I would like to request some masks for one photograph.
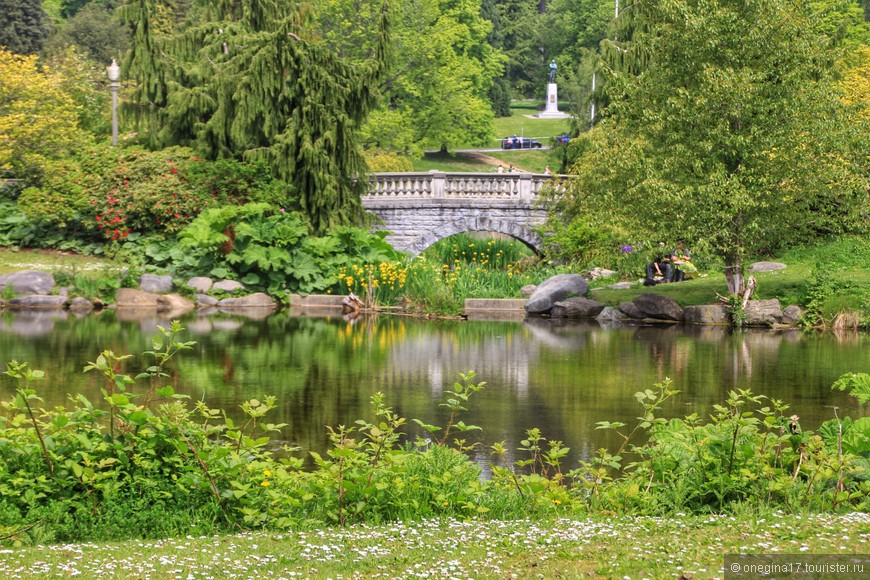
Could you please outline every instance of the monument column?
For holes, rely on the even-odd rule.
[[[554,60],[549,64],[549,75],[547,87],[547,93],[545,107],[544,111],[535,116],[539,118],[566,118],[571,116],[558,110],[558,96],[557,85],[555,81],[557,66]]]

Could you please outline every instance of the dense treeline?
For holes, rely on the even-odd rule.
[[[309,234],[325,234],[337,226],[366,225],[359,198],[368,168],[405,170],[424,149],[450,150],[460,143],[487,143],[495,116],[509,113],[510,98],[541,98],[549,60],[557,61],[560,92],[577,117],[562,171],[576,175],[550,224],[553,256],[563,260],[589,252],[588,240],[617,230],[637,241],[683,238],[726,268],[732,291],[741,289],[743,260],[796,244],[848,233],[867,232],[870,3],[866,0],[742,1],[660,0],[650,3],[587,0],[441,0],[419,3],[396,0],[332,0],[302,5],[246,0],[230,3],[193,0],[3,0],[0,15],[0,68],[0,171],[21,181],[2,192],[6,232],[28,219],[34,228],[13,243],[57,245],[86,232],[93,243],[95,211],[126,199],[123,216],[132,222],[97,235],[115,243],[132,233],[171,235],[212,204],[262,201],[304,216]],[[122,144],[132,150],[113,157],[98,146],[110,130],[106,66],[112,58],[122,64]],[[190,180],[179,164],[219,162],[219,186]],[[164,219],[140,217],[179,206]],[[155,175],[173,186],[152,186]],[[264,173],[253,188],[250,172]],[[591,236],[560,235],[584,230]]]

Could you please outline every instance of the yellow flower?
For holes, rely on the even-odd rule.
[[[260,485],[264,487],[268,487],[270,484],[270,482],[266,480],[267,481],[263,481]]]
[[[444,501],[443,504],[445,507],[449,505],[449,502],[448,501]]]
[[[263,471],[264,476],[269,477],[273,474],[272,473],[269,469]]]

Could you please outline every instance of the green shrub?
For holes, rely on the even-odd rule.
[[[132,235],[175,234],[182,229],[204,210],[226,204],[235,204],[265,200],[271,202],[279,199],[288,204],[293,201],[285,183],[272,179],[264,164],[249,164],[231,160],[206,162],[193,155],[189,149],[174,147],[152,152],[138,147],[120,149],[102,145],[82,151],[77,158],[51,164],[39,186],[26,189],[19,198],[21,208],[34,224],[42,225],[51,231],[47,245],[55,245],[59,239],[76,239],[86,242],[124,242]]]
[[[366,164],[371,172],[413,172],[413,161],[407,157],[394,152],[389,152],[378,150],[370,150],[365,153]]]
[[[287,293],[324,291],[337,285],[340,267],[356,263],[365,264],[397,259],[401,256],[384,241],[384,235],[370,234],[358,228],[341,227],[322,237],[309,237],[309,223],[299,214],[262,203],[252,203],[239,206],[228,206],[206,210],[179,234],[179,244],[174,248],[151,247],[147,250],[152,259],[167,260],[169,268],[178,276],[203,275],[239,280],[250,288],[259,289],[279,298],[285,298]]]
[[[438,425],[412,420],[423,433],[409,443],[406,419],[389,407],[381,393],[372,396],[373,419],[327,429],[331,444],[325,454],[311,453],[315,466],[307,471],[293,449],[283,447],[279,457],[269,438],[285,425],[268,423],[267,416],[279,404],[271,395],[242,403],[243,423],[236,423],[224,413],[176,392],[164,383],[176,356],[195,344],[180,340],[181,326],[176,322],[153,337],[148,366],[134,377],[121,371],[135,360],[106,350],[84,368],[103,379],[102,400],[94,403],[81,395],[71,398],[71,408],[44,409],[33,385],[44,376],[13,360],[4,374],[16,381],[15,396],[2,404],[0,431],[0,541],[14,544],[151,538],[257,529],[277,530],[429,518],[524,518],[537,515],[568,515],[588,510],[611,510],[642,514],[702,513],[755,506],[814,511],[870,508],[870,419],[833,419],[814,433],[801,430],[798,417],[786,415],[787,405],[744,390],[732,391],[723,405],[715,405],[708,422],[695,415],[674,420],[658,416],[665,402],[678,395],[667,380],[635,395],[643,410],[632,432],[623,433],[624,423],[601,422],[599,428],[614,429],[625,441],[614,454],[604,450],[569,472],[562,465],[570,450],[560,441],[547,439],[538,428],[529,429],[517,450],[508,450],[504,442],[492,445],[492,477],[486,480],[467,453],[479,445],[480,429],[460,419],[474,396],[484,387],[470,371],[445,391],[446,424]],[[846,375],[834,385],[865,401],[870,397],[870,377],[865,374]]]

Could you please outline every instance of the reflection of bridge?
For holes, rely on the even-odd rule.
[[[379,228],[391,232],[387,239],[395,248],[415,255],[439,240],[455,234],[470,231],[498,232],[518,239],[536,251],[540,250],[541,239],[534,231],[534,227],[543,224],[547,211],[536,203],[538,194],[553,178],[543,175],[516,173],[499,174],[489,173],[430,173],[378,173],[371,176],[369,193],[362,198],[363,207],[379,217],[383,223]]]

